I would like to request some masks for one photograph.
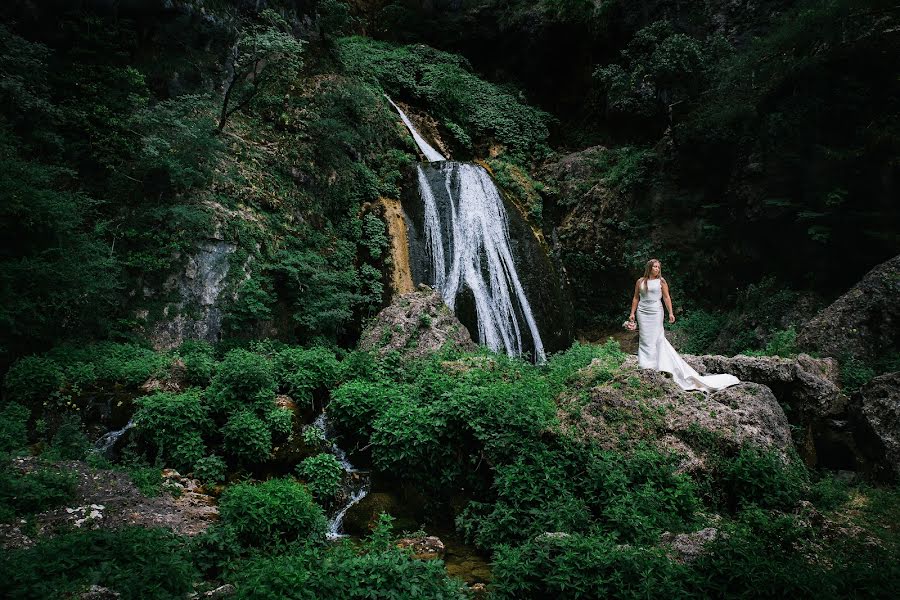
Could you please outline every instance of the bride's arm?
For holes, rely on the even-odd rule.
[[[664,303],[668,311],[669,317],[669,322],[674,324],[675,319],[668,287],[667,282],[663,279],[661,282],[661,290],[663,298]]]
[[[635,287],[629,318],[632,322],[635,318],[635,313],[639,300],[639,292],[640,280],[638,280],[635,285]]]

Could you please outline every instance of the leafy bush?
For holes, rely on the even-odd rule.
[[[236,349],[228,352],[219,365],[209,387],[205,393],[214,413],[227,415],[241,409],[249,409],[264,412],[270,408],[275,395],[276,383],[272,365],[269,360],[258,354],[240,349]]]
[[[657,598],[664,599],[684,596],[683,579],[687,568],[669,559],[662,550],[655,548],[650,549],[619,545],[614,538],[573,534],[561,536],[540,535],[516,547],[502,547],[496,554],[493,571],[494,594],[499,598]]]
[[[848,357],[840,362],[839,371],[839,378],[842,386],[848,394],[859,390],[875,377],[876,374],[874,369],[862,361],[852,357]]]
[[[272,446],[272,434],[267,424],[249,411],[240,411],[230,417],[222,430],[225,454],[245,463],[251,463],[262,462],[269,457]]]
[[[381,521],[371,537],[358,549],[347,543],[327,548],[310,548],[294,549],[281,556],[256,558],[240,565],[235,582],[238,598],[265,600],[285,599],[298,600],[346,600],[373,598],[413,598],[424,600],[461,600],[468,597],[463,583],[449,578],[442,560],[421,561],[390,544],[390,520]]]
[[[182,343],[177,352],[184,364],[185,372],[185,382],[189,385],[203,387],[209,384],[215,371],[216,362],[214,356],[212,347],[208,342],[190,340]]]
[[[16,472],[6,464],[0,471],[0,513],[4,520],[16,515],[38,513],[70,501],[75,495],[77,481],[74,473],[47,466],[43,466],[25,473]]]
[[[17,361],[9,370],[5,376],[4,383],[8,399],[30,406],[39,406],[59,392],[64,383],[64,372],[55,361],[45,358],[34,356],[30,356]]]
[[[296,471],[298,475],[305,480],[308,488],[315,498],[321,502],[326,502],[334,497],[341,487],[345,473],[343,467],[336,457],[330,454],[321,453],[306,458],[297,466]]]
[[[314,347],[310,349],[294,348],[287,348],[277,353],[274,359],[274,371],[280,387],[285,393],[290,395],[298,402],[313,398],[313,394],[317,392],[321,393],[329,389],[336,383],[339,369],[339,364],[333,352],[325,348],[319,347]]]
[[[368,439],[372,434],[374,421],[391,403],[402,399],[405,395],[405,388],[385,383],[362,380],[354,380],[342,385],[333,392],[331,401],[328,406],[328,412],[336,427],[341,431],[347,434],[360,436],[364,439]]]
[[[124,599],[168,599],[184,596],[190,592],[195,575],[183,538],[165,529],[148,529],[141,527],[125,527],[116,530],[104,529],[66,533],[41,541],[33,547],[6,552],[0,564],[0,594],[7,598],[34,599],[73,597],[91,585],[100,585],[116,591]]]
[[[250,546],[274,546],[296,541],[317,542],[323,539],[326,528],[326,521],[321,509],[304,486],[292,479],[270,479],[260,484],[241,483],[230,487],[223,493],[219,504],[221,520],[224,525],[233,529],[241,543]]]
[[[223,458],[215,455],[209,455],[200,459],[194,464],[193,475],[205,485],[216,484],[224,481],[226,476],[226,464]]]
[[[801,495],[808,488],[809,480],[805,467],[797,459],[787,464],[773,451],[768,451],[745,445],[734,458],[726,461],[722,468],[721,483],[733,506],[743,507],[753,505],[765,508],[789,509],[795,506]]]
[[[293,427],[294,413],[288,409],[277,407],[269,411],[266,417],[265,421],[272,433],[273,439],[277,444],[287,440],[293,431]]]
[[[76,415],[68,414],[63,417],[59,426],[44,457],[54,460],[83,460],[92,446],[86,435],[81,428],[81,419]]]
[[[9,402],[4,405],[0,412],[0,458],[6,453],[15,453],[24,449],[27,443],[27,425],[30,414],[29,409],[16,402]]]
[[[203,435],[211,432],[213,423],[197,389],[178,394],[162,392],[135,400],[138,407],[133,419],[136,431],[144,443],[143,447],[144,453],[152,459],[158,459],[179,470],[191,468],[206,452]]]

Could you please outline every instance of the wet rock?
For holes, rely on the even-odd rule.
[[[445,550],[445,545],[437,536],[420,536],[418,537],[406,537],[399,539],[396,543],[397,547],[410,550],[413,558],[424,560],[431,560],[443,558]]]
[[[366,535],[371,532],[376,521],[381,513],[395,514],[398,510],[399,503],[396,497],[392,494],[384,492],[372,492],[348,510],[343,521],[343,532],[352,535]]]
[[[608,368],[596,361],[579,372],[570,388],[558,400],[559,408],[558,415],[564,430],[575,437],[592,440],[606,448],[627,448],[639,443],[649,442],[680,457],[679,470],[686,472],[704,471],[707,463],[701,441],[695,436],[698,430],[715,434],[725,446],[735,450],[746,444],[773,450],[787,462],[792,443],[788,421],[776,398],[766,386],[748,382],[709,394],[684,391],[661,372],[638,368],[636,356],[629,356],[621,366],[610,375]]]
[[[465,350],[472,350],[476,347],[467,330],[451,312],[437,292],[425,286],[420,286],[419,291],[400,295],[386,308],[379,313],[373,322],[363,333],[359,345],[360,349],[376,351],[381,356],[393,351],[399,351],[404,358],[418,358],[437,351],[446,345]]]
[[[802,327],[798,333],[797,344],[802,348],[841,358],[848,356],[867,362],[876,360],[900,349],[900,303],[896,302],[900,290],[900,256],[896,256],[872,269],[861,281]]]
[[[681,563],[689,563],[705,553],[707,545],[719,538],[721,534],[716,528],[709,527],[696,532],[676,534],[665,532],[660,536],[661,546],[666,549],[668,555],[675,561]]]
[[[231,584],[225,584],[213,590],[211,590],[205,593],[205,598],[221,598],[233,595],[237,592],[236,588]]]
[[[860,424],[858,435],[862,451],[876,466],[876,473],[888,479],[900,479],[900,372],[894,372],[877,377],[864,387],[854,399],[858,401],[858,417]]]
[[[105,587],[97,585],[91,585],[89,589],[81,594],[79,597],[82,600],[115,600],[121,597],[120,593],[114,591]]]
[[[770,388],[786,411],[795,430],[795,443],[808,466],[823,466],[836,469],[864,469],[866,460],[859,450],[851,421],[851,402],[838,385],[838,364],[834,358],[815,359],[803,353],[795,358],[736,356],[684,356],[685,360],[701,373],[726,373],[735,375],[743,381],[757,382]]]

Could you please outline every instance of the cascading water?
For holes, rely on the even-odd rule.
[[[526,350],[532,350],[536,361],[545,361],[545,352],[537,325],[516,268],[511,249],[507,214],[500,192],[485,169],[475,164],[446,161],[434,166],[419,165],[417,174],[420,194],[424,207],[424,235],[431,268],[433,287],[439,291],[448,306],[455,311],[458,297],[464,289],[471,292],[474,302],[480,342],[495,351],[504,350],[510,355],[520,355]],[[392,102],[428,161],[444,161],[443,157],[423,140],[402,110]],[[527,327],[531,343],[527,349],[521,326],[522,321]],[[426,169],[432,173],[438,168],[441,175],[440,182],[430,179]],[[447,201],[439,204],[436,193]]]
[[[360,501],[368,494],[370,485],[368,474],[357,469],[347,459],[346,452],[337,446],[332,437],[331,427],[326,413],[324,412],[317,417],[312,426],[321,430],[327,451],[336,457],[344,469],[345,473],[345,482],[346,500],[329,522],[327,536],[331,541],[345,536],[341,532],[343,520],[348,510]]]
[[[122,429],[108,432],[103,435],[95,442],[94,451],[102,455],[108,455],[110,450],[114,447],[117,441],[130,429],[134,426],[133,420],[130,420]]]

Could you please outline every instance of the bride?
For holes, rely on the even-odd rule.
[[[638,361],[641,368],[653,369],[670,373],[677,384],[685,390],[698,390],[711,391],[725,388],[741,382],[736,377],[726,374],[701,376],[681,358],[665,337],[663,325],[664,314],[661,299],[668,311],[669,323],[674,323],[675,319],[667,282],[661,275],[661,262],[655,258],[647,262],[643,276],[636,281],[629,321],[634,322],[636,313],[639,331],[639,340]]]

